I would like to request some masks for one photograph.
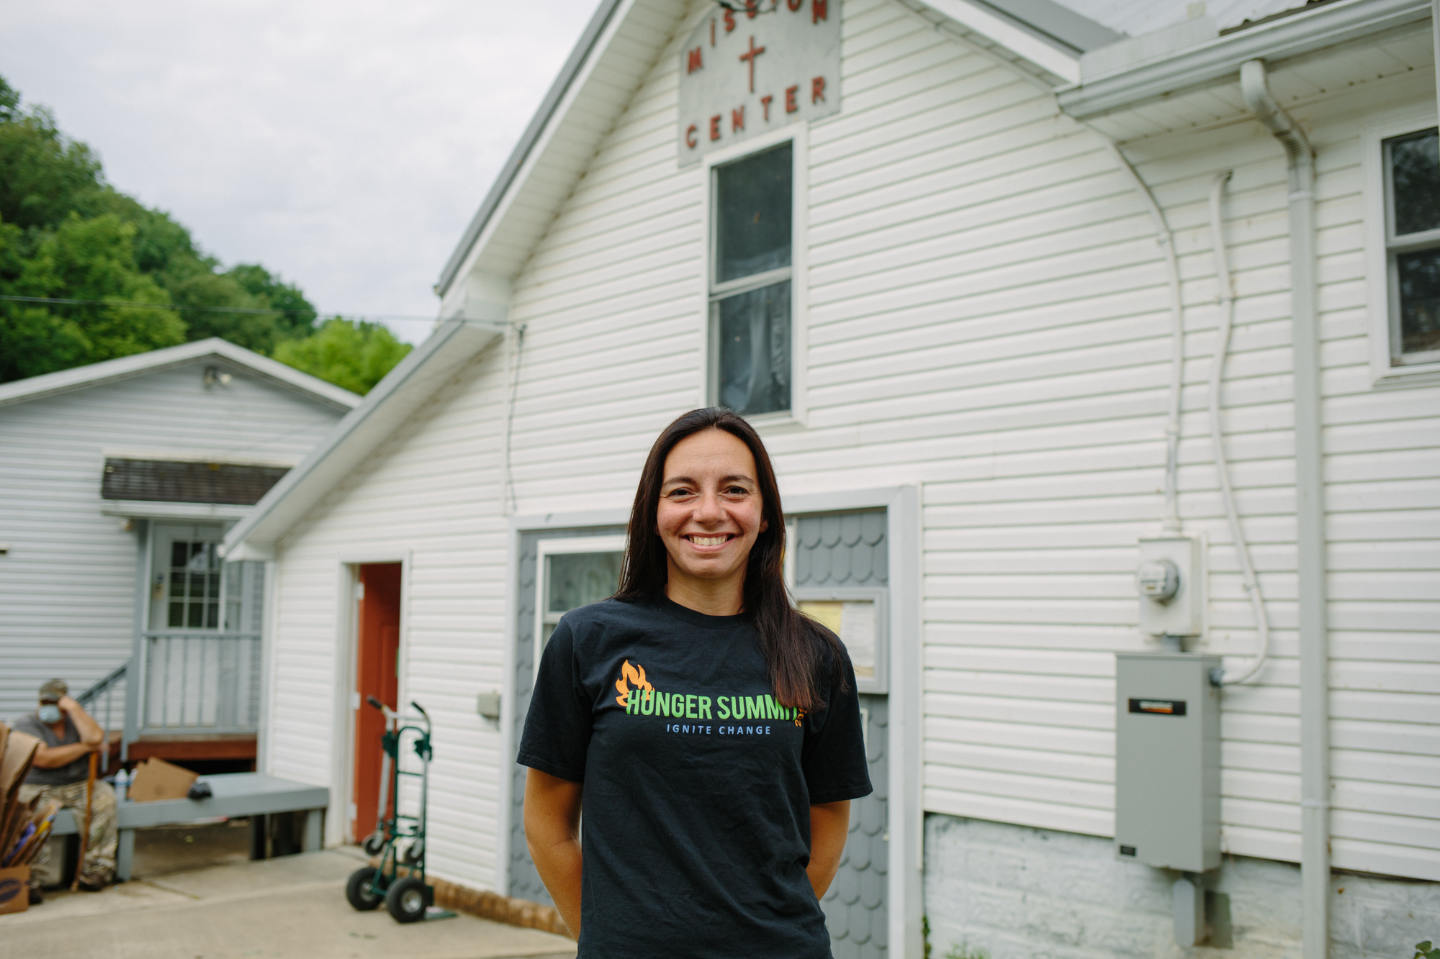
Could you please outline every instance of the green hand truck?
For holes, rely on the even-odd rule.
[[[383,901],[392,918],[401,923],[453,917],[452,911],[434,909],[434,887],[426,881],[426,813],[428,797],[428,766],[433,755],[430,718],[414,700],[409,704],[417,716],[402,715],[390,709],[373,696],[367,696],[367,703],[384,714],[388,726],[382,737],[383,752],[379,810],[376,829],[361,845],[367,854],[380,857],[377,866],[365,865],[351,874],[346,885],[346,898],[352,907],[363,912],[374,909]],[[419,808],[415,815],[401,813],[399,785],[402,777],[419,778]],[[411,746],[420,763],[419,771],[400,769],[400,746],[408,733],[411,737]],[[399,874],[401,864],[407,867],[406,875]],[[394,807],[391,812],[390,799],[393,795]]]

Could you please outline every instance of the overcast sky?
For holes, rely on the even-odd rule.
[[[257,261],[299,287],[323,314],[382,317],[411,343],[424,338],[427,321],[389,321],[392,316],[434,317],[438,305],[431,286],[600,0],[279,0],[0,0],[0,71],[25,101],[53,108],[63,131],[97,151],[112,186],[174,216],[223,265]]]

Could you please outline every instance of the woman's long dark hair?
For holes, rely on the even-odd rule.
[[[663,430],[650,450],[638,484],[628,526],[626,547],[617,598],[628,601],[652,601],[664,596],[667,579],[667,553],[657,531],[657,515],[665,461],[672,449],[684,438],[706,429],[722,429],[746,443],[755,461],[765,529],[759,533],[748,557],[743,586],[742,612],[752,618],[759,633],[775,696],[785,705],[811,710],[823,707],[821,676],[823,669],[835,685],[843,682],[843,652],[836,637],[793,607],[784,582],[785,523],[772,463],[758,433],[741,416],[725,408],[695,409],[679,417]]]

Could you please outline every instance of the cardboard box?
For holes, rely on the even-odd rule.
[[[18,791],[30,768],[41,741],[26,734],[0,726],[3,733],[0,743],[0,857],[5,857],[24,826],[18,801]]]
[[[140,802],[186,798],[190,787],[198,777],[198,774],[152,756],[136,767],[126,798],[133,802]]]
[[[0,869],[0,915],[28,910],[29,901],[28,882],[31,872],[27,865]]]

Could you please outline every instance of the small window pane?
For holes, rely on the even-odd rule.
[[[1403,354],[1440,350],[1440,250],[1427,250],[1420,252],[1401,254],[1396,257],[1399,278],[1401,346]]]
[[[792,175],[792,147],[788,144],[718,168],[716,172],[717,222],[716,281],[722,282],[791,265]]]
[[[1420,232],[1440,227],[1440,148],[1437,144],[1437,130],[1432,129],[1387,140],[1386,145],[1393,186],[1394,229],[1397,235]]]
[[[790,404],[790,300],[790,281],[734,295],[718,302],[718,401],[722,405],[743,414],[755,414],[788,409]]]
[[[563,613],[580,606],[599,601],[613,594],[618,586],[621,561],[621,554],[616,552],[550,554],[547,558],[546,612]]]
[[[172,602],[168,604],[167,621],[168,628],[178,628],[184,626],[184,604],[180,602]]]

